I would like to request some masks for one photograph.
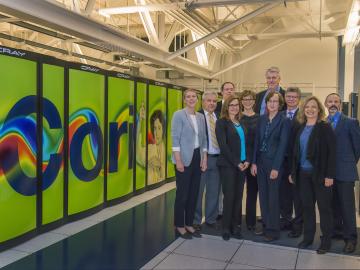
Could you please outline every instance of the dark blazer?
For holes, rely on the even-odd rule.
[[[216,135],[217,139],[220,149],[220,156],[218,157],[217,164],[218,166],[229,167],[237,167],[241,162],[240,158],[241,154],[241,145],[240,138],[233,124],[230,120],[224,119],[223,118],[216,121]],[[245,134],[246,154],[246,161],[250,162],[248,159],[248,154],[250,150],[246,142],[247,131],[243,125],[241,125],[243,129]]]
[[[290,120],[290,127],[288,143],[286,154],[285,156],[288,157],[292,155],[293,145],[295,140],[296,132],[298,129],[300,125],[300,124],[297,119],[297,115],[299,111],[299,109],[298,108],[295,112],[295,113],[292,120]],[[285,117],[287,117],[287,110],[285,110],[280,112]]]
[[[205,115],[205,113],[203,109],[200,109],[198,112],[204,115],[205,121],[205,127],[207,139],[208,152],[209,150],[209,139],[210,141],[209,137],[207,125],[207,119]],[[220,117],[219,115],[216,111],[216,109],[214,112],[217,118],[217,121]]]
[[[260,92],[256,95],[255,106],[254,111],[259,114],[260,114],[261,105],[264,98],[265,94],[266,93],[268,89],[266,89]],[[285,91],[284,89],[280,87],[280,93],[281,93],[284,98],[285,96]],[[281,110],[285,110],[286,109],[286,105],[285,104]]]
[[[359,177],[357,169],[357,162],[359,161],[360,153],[360,132],[359,121],[355,119],[350,118],[343,114],[341,114],[340,118],[336,126],[335,130],[335,134],[337,143],[336,148],[336,175],[335,179],[342,181],[352,181],[359,180]]]
[[[336,144],[335,146],[336,140],[334,132],[330,124],[326,122],[323,121],[316,123],[309,138],[307,149],[307,158],[313,167],[312,178],[322,184],[323,184],[325,178],[330,178],[334,179],[336,174]],[[296,137],[293,148],[293,155],[291,161],[291,175],[295,185],[298,181],[298,175],[300,168],[300,136],[305,126],[305,122],[304,124],[300,125],[296,132]]]
[[[222,105],[222,100],[221,100],[217,102],[217,105],[215,111],[220,117],[221,113]]]
[[[261,153],[260,150],[263,140],[268,119],[268,114],[261,115],[257,124],[255,142],[254,147],[253,164],[257,164],[259,156],[262,154],[268,159],[272,159],[272,169],[279,170],[282,166],[283,160],[287,149],[287,145],[290,129],[290,120],[285,117],[284,115],[279,112],[272,120],[272,121],[267,142],[268,151],[264,153]]]

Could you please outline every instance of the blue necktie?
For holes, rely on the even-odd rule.
[[[295,112],[290,111],[286,114],[288,114],[288,117],[291,121],[293,119],[294,113]]]

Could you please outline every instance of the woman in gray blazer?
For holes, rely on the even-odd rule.
[[[171,125],[172,149],[173,153],[172,160],[175,165],[176,185],[176,194],[174,210],[174,221],[176,229],[176,234],[183,238],[188,239],[195,237],[201,237],[200,233],[193,228],[193,222],[200,182],[201,172],[206,170],[207,166],[207,142],[205,120],[202,114],[195,112],[195,108],[197,101],[196,91],[192,89],[188,89],[184,91],[184,100],[185,108],[174,113]]]

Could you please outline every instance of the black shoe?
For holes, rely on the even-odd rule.
[[[223,215],[221,214],[219,214],[216,219],[218,221],[220,221],[222,219]]]
[[[201,229],[201,225],[199,224],[193,224],[193,228],[197,231],[200,231]]]
[[[331,239],[327,238],[321,237],[321,243],[318,249],[317,248],[317,253],[320,254],[324,254],[328,252],[330,250],[331,246]]]
[[[224,232],[222,235],[223,240],[228,241],[230,238],[230,232]]]
[[[269,236],[271,235],[265,235],[264,237],[264,241],[267,242],[272,242],[279,239],[279,237]]]
[[[188,239],[186,240],[192,239],[192,235],[187,232],[183,233],[180,233],[176,228],[175,231],[175,235],[176,237],[180,237],[184,239]]]
[[[252,226],[248,225],[247,228],[249,231],[255,231],[255,227],[253,224]]]
[[[202,236],[198,230],[194,229],[194,231],[190,231],[186,226],[185,228],[188,233],[189,234],[193,237],[197,238],[201,238]]]
[[[344,249],[343,247],[343,252],[347,254],[353,253],[356,249],[356,242],[351,241],[347,241],[345,244]]]
[[[298,248],[303,249],[304,249],[310,246],[311,244],[312,246],[313,241],[308,240],[304,240],[302,241],[298,244]]]
[[[288,233],[288,237],[292,238],[296,238],[300,237],[302,233],[300,232],[302,231],[291,231]]]

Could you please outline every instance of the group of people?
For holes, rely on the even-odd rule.
[[[184,93],[184,109],[178,111],[174,114],[171,125],[173,160],[176,170],[176,196],[174,208],[175,233],[184,238],[201,237],[203,200],[206,226],[217,228],[220,219],[223,240],[228,240],[232,237],[242,238],[242,204],[245,181],[246,183],[246,202],[245,219],[247,229],[264,237],[264,241],[269,242],[279,239],[281,230],[289,230],[288,237],[296,238],[304,235],[298,245],[300,249],[308,247],[313,243],[316,230],[316,217],[315,204],[317,204],[320,217],[321,241],[316,253],[323,254],[330,250],[332,238],[341,237],[345,242],[343,252],[350,253],[355,251],[357,243],[357,234],[354,183],[359,177],[356,165],[360,156],[360,129],[358,120],[347,117],[341,111],[341,98],[336,92],[327,96],[324,104],[328,112],[327,116],[323,105],[316,96],[308,96],[301,102],[301,90],[296,87],[289,87],[286,91],[280,87],[280,70],[276,67],[270,67],[265,74],[268,88],[257,94],[247,89],[236,96],[233,82],[225,82],[221,88],[222,100],[217,102],[218,97],[216,92],[204,92],[203,97],[202,110],[195,112],[197,97],[195,90],[187,89]],[[261,226],[257,226],[257,217],[256,213],[257,197],[259,197],[261,216]]]

